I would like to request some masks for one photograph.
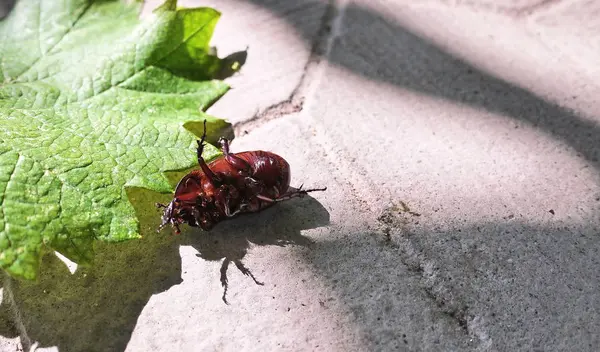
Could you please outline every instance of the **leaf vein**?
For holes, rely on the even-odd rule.
[[[184,44],[206,27],[207,23],[204,23],[203,25],[194,31],[186,38],[179,43],[175,48],[168,52],[156,62],[160,63],[177,50]]]
[[[61,43],[66,36],[75,28],[77,24],[85,14],[92,6],[92,1],[88,2],[81,12],[61,37],[44,53],[42,52],[41,43],[41,0],[40,3],[38,23],[38,43],[40,55],[33,63],[22,72],[18,74],[15,80],[19,80],[23,76],[29,72],[40,60],[54,49],[57,45]],[[33,81],[37,81],[37,79]]]

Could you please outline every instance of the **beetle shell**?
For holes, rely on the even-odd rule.
[[[285,159],[274,153],[260,150],[235,153],[230,153],[227,139],[220,139],[223,155],[207,164],[202,157],[205,135],[198,142],[197,156],[200,169],[189,173],[182,178],[176,187],[173,200],[167,205],[156,204],[164,209],[162,221],[158,231],[168,224],[172,225],[179,234],[179,224],[186,223],[191,226],[200,227],[205,230],[209,230],[217,223],[241,213],[257,212],[278,202],[301,196],[314,191],[323,191],[327,188],[306,190],[300,189],[290,190],[290,166]]]
[[[259,194],[271,198],[276,198],[287,192],[290,184],[290,167],[287,161],[280,156],[274,153],[265,151],[249,151],[233,154],[247,162],[250,167],[250,177],[262,183]],[[226,178],[233,184],[239,184],[240,179],[243,179],[235,168],[234,168],[226,161],[224,157],[220,157],[208,164],[210,169]]]

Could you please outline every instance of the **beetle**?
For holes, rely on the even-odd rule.
[[[290,166],[286,160],[277,154],[262,150],[233,153],[229,152],[229,142],[226,138],[220,137],[219,142],[223,155],[207,164],[202,155],[206,137],[206,120],[204,120],[204,131],[201,139],[197,141],[197,158],[200,169],[194,170],[183,177],[176,186],[173,199],[168,205],[156,203],[157,208],[164,208],[161,223],[157,231],[161,231],[164,227],[170,224],[174,229],[176,234],[181,233],[179,225],[184,223],[208,231],[217,223],[235,216],[241,213],[250,213],[260,211],[279,202],[303,196],[310,192],[319,191],[325,191],[327,187],[310,189],[290,188]]]

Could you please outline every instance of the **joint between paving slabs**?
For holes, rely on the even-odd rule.
[[[402,264],[419,278],[425,296],[434,303],[441,313],[460,328],[466,336],[478,338],[483,345],[484,341],[479,338],[480,334],[470,328],[470,322],[474,319],[469,312],[469,308],[444,287],[438,278],[438,271],[432,261],[426,258],[422,251],[414,247],[410,240],[411,234],[408,228],[411,219],[422,215],[409,210],[405,204],[401,202],[405,211],[399,211],[397,206],[388,207],[377,219],[379,226],[377,235],[384,238],[386,245],[398,251]]]
[[[511,15],[517,17],[526,17],[535,14],[535,13],[549,9],[564,1],[562,0],[543,0],[536,3],[520,8],[505,11],[506,14]]]
[[[321,72],[317,69],[323,57],[327,55],[330,49],[332,38],[336,35],[332,30],[333,24],[341,14],[338,5],[335,0],[330,0],[327,4],[324,13],[322,17],[320,26],[312,46],[309,57],[303,69],[303,72],[298,82],[287,99],[272,105],[260,112],[255,113],[253,117],[245,121],[237,123],[233,126],[235,135],[238,136],[248,134],[253,130],[274,119],[296,113],[302,111],[308,88]]]
[[[471,314],[467,305],[462,303],[451,291],[445,288],[444,284],[440,279],[434,262],[430,260],[410,241],[411,233],[409,224],[413,222],[416,226],[423,215],[411,208],[404,201],[398,201],[396,205],[392,200],[377,219],[377,226],[374,230],[374,235],[383,239],[385,245],[398,252],[400,262],[418,278],[425,297],[431,300],[447,320],[462,331],[465,337],[471,338],[475,337],[481,348],[487,348],[491,342],[479,319]],[[378,202],[373,199],[385,199],[386,197],[380,189],[367,182],[363,182],[361,175],[366,175],[361,166],[338,157],[330,157],[328,161],[332,164],[332,169],[353,169],[355,178],[345,180],[352,190],[347,194],[354,201],[360,204],[361,209],[370,213],[376,212]],[[325,150],[339,150],[335,153],[327,153],[327,155],[339,155],[345,153],[323,136],[322,131],[317,131],[317,141]]]
[[[468,1],[463,4],[458,5],[456,4],[446,4],[453,7],[463,6],[476,11],[484,11],[492,13],[500,14],[516,18],[524,18],[549,9],[565,1],[563,0],[540,0],[531,4],[523,6],[497,5],[492,3],[482,3],[474,1]]]

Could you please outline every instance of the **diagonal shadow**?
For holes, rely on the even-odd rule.
[[[460,296],[452,304],[465,303],[480,311],[487,305],[512,307],[509,312],[491,310],[488,319],[515,323],[493,334],[503,337],[505,345],[517,350],[526,346],[577,346],[577,340],[594,345],[599,344],[589,332],[597,331],[598,312],[597,261],[598,242],[597,229],[587,227],[573,232],[586,238],[582,240],[571,232],[549,227],[531,227],[525,224],[489,223],[446,232],[438,236],[452,239],[436,243],[426,242],[427,233],[421,233],[425,239],[413,243],[434,258],[448,261],[444,271],[453,283],[445,285]],[[345,43],[338,42],[329,62],[348,69],[364,77],[503,114],[536,127],[571,146],[598,169],[600,131],[598,127],[575,113],[543,99],[528,91],[489,75],[450,55],[382,15],[351,4],[345,14]],[[235,234],[233,221],[209,236],[186,236],[174,240],[159,236],[138,248],[130,248],[122,252],[132,254],[133,261],[126,256],[116,256],[107,249],[102,261],[110,264],[93,272],[95,280],[86,281],[82,275],[76,277],[81,283],[64,278],[65,272],[61,264],[51,275],[60,276],[60,283],[41,282],[35,287],[37,294],[48,288],[45,298],[29,301],[26,306],[44,312],[39,316],[55,329],[41,327],[29,331],[30,336],[41,341],[43,345],[75,346],[89,347],[89,342],[99,339],[118,341],[112,347],[122,350],[141,310],[151,295],[176,284],[180,278],[180,262],[177,248],[181,243],[194,246],[205,260],[242,259],[251,243],[274,243],[269,227],[254,233],[247,228],[243,234]],[[364,295],[364,291],[351,291],[353,277],[328,261],[328,254],[348,244],[340,241],[313,252],[315,268],[338,280],[336,286],[348,302]],[[381,317],[369,316],[360,322],[364,333],[376,339],[380,327],[388,327],[393,316],[399,316],[403,311],[392,309],[390,316]],[[304,28],[301,20],[285,14],[282,2],[251,0],[256,4],[270,8],[287,20],[309,41],[314,30]],[[372,275],[367,278],[366,287],[395,286],[397,282],[384,276]],[[271,227],[289,226],[269,214],[277,213],[278,209],[274,208],[257,215],[260,221],[273,221]],[[343,257],[349,267],[360,268],[361,250]],[[486,244],[490,248],[508,247],[506,253],[477,250]],[[302,237],[284,230],[290,242],[302,242]],[[540,264],[554,267],[560,278],[549,275],[552,271],[539,269]],[[471,240],[466,253],[460,245],[464,236]],[[526,330],[539,333],[537,340],[527,340]],[[514,265],[502,266],[508,252],[512,256]],[[105,306],[114,305],[108,312],[94,306],[98,301]],[[111,279],[113,269],[125,270],[115,279]],[[355,304],[357,317],[368,313]],[[524,313],[519,316],[501,316],[515,313],[519,308]],[[404,266],[398,262],[390,262],[389,268]],[[356,245],[370,248],[374,245],[369,242]],[[532,294],[536,306],[527,306]],[[61,326],[73,329],[69,337]],[[579,280],[586,276],[591,279],[587,283]],[[221,247],[227,238],[232,244]],[[511,233],[510,242],[505,236]],[[584,322],[594,322],[586,327]],[[148,224],[156,225],[157,219]]]
[[[548,101],[522,88],[488,74],[442,50],[427,40],[418,36],[386,16],[355,4],[350,4],[343,13],[342,36],[335,41],[331,55],[323,58],[332,63],[368,79],[390,84],[407,89],[508,116],[520,122],[529,124],[568,144],[597,169],[600,170],[600,126],[575,112]],[[254,4],[267,8],[288,22],[306,41],[309,47],[314,40],[314,27],[300,16],[290,16],[291,6],[282,1],[264,0],[250,0]],[[295,5],[293,11],[299,11],[308,7],[322,7],[322,1],[303,1]]]
[[[421,288],[441,312],[461,326],[466,334],[478,338],[482,348],[492,344],[504,350],[595,350],[600,342],[596,333],[600,327],[600,278],[598,274],[600,240],[596,223],[565,226],[551,223],[536,225],[507,220],[503,222],[483,223],[454,227],[441,232],[417,226],[408,233],[398,233],[383,250],[363,233],[352,236],[356,242],[351,245],[344,240],[323,243],[306,259],[334,286],[344,304],[350,308],[366,340],[373,342],[373,348],[398,348],[397,341],[403,341],[409,348],[438,350],[441,346],[425,346],[426,340],[413,340],[402,331],[389,328],[401,325],[401,316],[411,309],[395,298],[384,294],[405,289],[396,276],[388,276],[408,265],[421,280]],[[516,85],[488,74],[442,50],[386,16],[352,3],[345,10],[341,37],[336,39],[330,56],[323,59],[365,78],[510,117],[516,122],[532,126],[573,148],[591,166],[600,172],[600,126],[574,111],[560,106]],[[269,9],[290,23],[309,44],[313,41],[312,29],[299,19],[290,19],[283,1],[250,0],[255,4]],[[403,261],[387,261],[378,266],[366,267],[364,252],[387,253]],[[425,274],[423,258],[407,256],[411,251],[425,257],[436,266]],[[370,275],[360,275],[362,281],[357,289],[356,279],[360,271],[371,269]],[[423,338],[418,326],[412,330],[414,339]],[[410,252],[402,245],[390,245],[395,242],[412,244]],[[317,1],[304,1],[303,6],[319,6]],[[349,252],[342,256],[334,255],[340,247]],[[378,297],[376,304],[371,304],[365,297]],[[385,315],[381,316],[381,305],[386,307]],[[436,324],[426,320],[424,324]]]

